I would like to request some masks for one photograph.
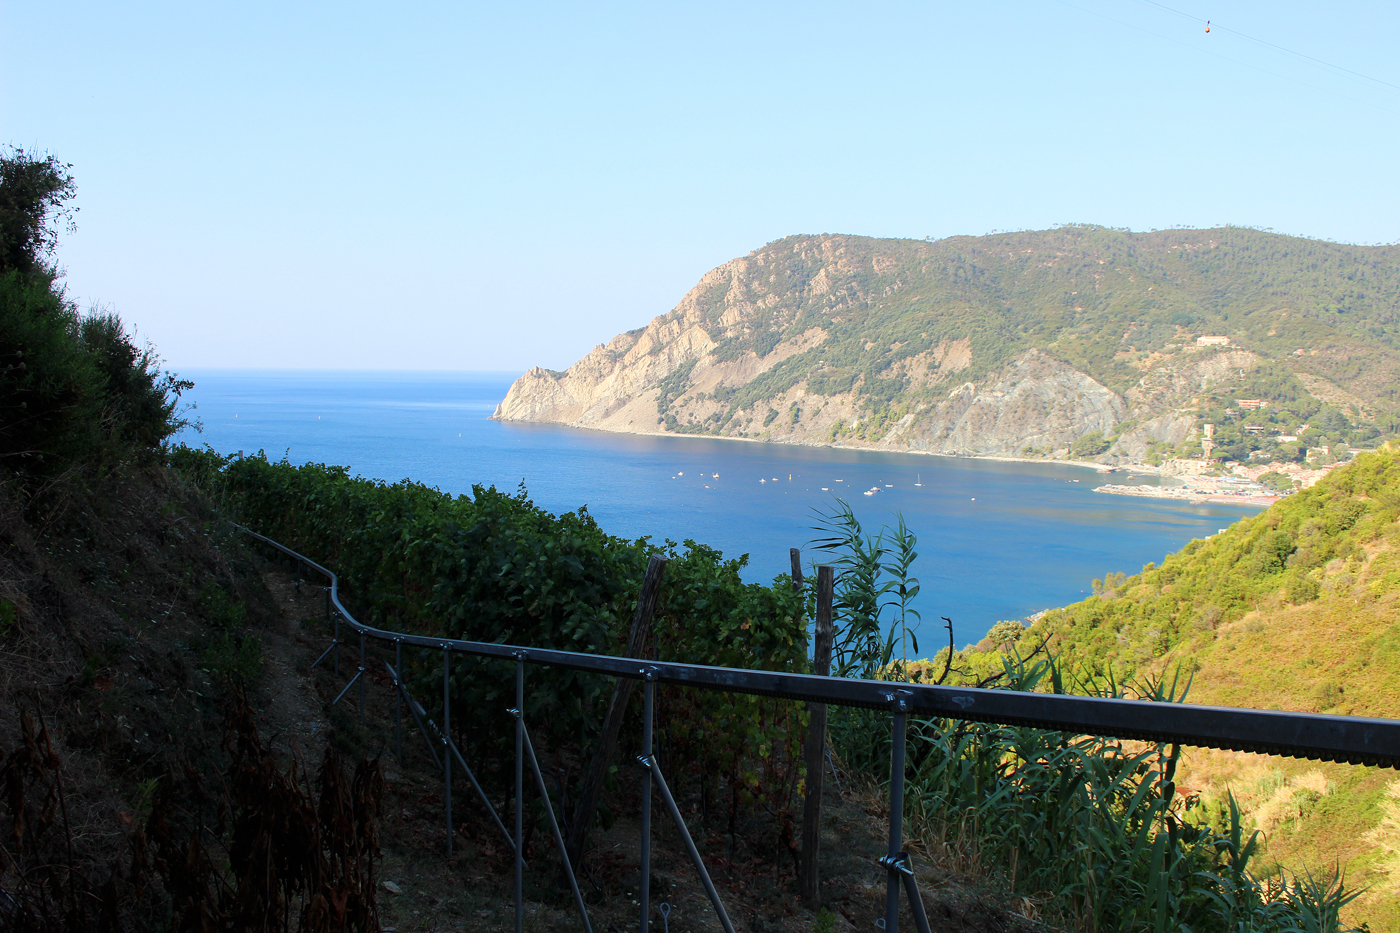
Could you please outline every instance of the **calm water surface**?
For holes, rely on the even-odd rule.
[[[607,532],[621,536],[706,542],[730,556],[750,555],[745,579],[766,582],[788,569],[788,549],[811,541],[814,509],[829,508],[837,494],[850,503],[867,530],[876,531],[900,512],[919,537],[921,648],[937,650],[941,615],[953,618],[958,644],[977,641],[994,622],[1079,600],[1095,578],[1115,570],[1132,573],[1178,549],[1191,538],[1209,535],[1258,509],[1219,505],[1197,505],[1094,493],[1095,487],[1107,481],[1155,483],[1153,478],[1102,477],[1088,468],[773,445],[688,437],[640,437],[541,425],[501,424],[487,420],[516,374],[233,371],[188,372],[203,434],[184,439],[225,452],[265,450],[270,458],[346,465],[356,474],[392,482],[409,478],[457,495],[478,484],[512,491],[523,481],[535,503],[556,513],[586,506]]]

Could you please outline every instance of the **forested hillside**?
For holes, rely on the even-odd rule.
[[[951,238],[934,242],[823,235],[781,239],[707,273],[674,310],[599,347],[565,373],[533,370],[518,381],[496,416],[506,420],[554,421],[621,431],[692,433],[806,443],[853,443],[952,453],[1068,453],[1072,443],[1097,432],[1099,452],[1141,458],[1151,445],[1169,453],[1184,444],[1211,407],[1234,408],[1233,396],[1308,403],[1279,429],[1301,429],[1311,415],[1327,410],[1330,432],[1346,442],[1362,442],[1400,430],[1400,247],[1349,246],[1238,228],[1141,233],[1070,225],[1052,230]],[[1228,338],[1200,345],[1199,337]]]
[[[0,928],[19,933],[143,930],[285,929],[308,900],[336,903],[364,929],[374,916],[373,869],[367,891],[361,883],[369,854],[363,845],[346,845],[341,825],[318,819],[316,806],[327,799],[301,784],[260,738],[255,706],[272,709],[287,722],[288,704],[261,691],[265,639],[291,640],[278,627],[281,616],[244,550],[199,494],[166,467],[167,440],[183,426],[178,397],[190,384],[162,370],[153,349],[138,345],[115,313],[80,310],[66,293],[52,251],[69,221],[75,187],[67,167],[52,156],[11,149],[0,153],[0,782],[6,787],[0,830]],[[300,830],[295,859],[283,859],[264,833],[267,824]],[[338,754],[322,759],[322,788],[344,786]],[[261,833],[261,852],[236,843]]]
[[[1110,576],[1093,584],[1097,594],[1082,602],[1046,614],[1026,631],[1022,643],[1049,636],[1051,648],[1089,674],[1127,680],[1170,657],[1189,666],[1205,651],[1234,637],[1241,623],[1309,607],[1336,624],[1363,611],[1400,624],[1394,617],[1400,598],[1400,451],[1392,445],[1338,468],[1313,487],[1284,498],[1259,515],[1239,521],[1219,534],[1189,542],[1182,550],[1132,576]],[[1347,678],[1365,675],[1372,662],[1387,686],[1376,683],[1348,698],[1337,692],[1319,693],[1307,709],[1374,715],[1398,708],[1400,677],[1390,679],[1384,659],[1367,659],[1359,644],[1352,646],[1356,667]],[[1374,644],[1378,651],[1400,648],[1399,628]],[[1330,643],[1326,622],[1314,633],[1319,643]]]

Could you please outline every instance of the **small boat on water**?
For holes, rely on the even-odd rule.
[[[922,487],[921,474],[916,474],[916,482],[914,485],[917,487]]]

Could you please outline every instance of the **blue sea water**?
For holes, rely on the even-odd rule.
[[[197,383],[191,394],[203,432],[181,438],[225,453],[265,451],[271,459],[346,465],[356,474],[392,482],[407,478],[459,495],[479,484],[512,491],[523,481],[533,501],[554,512],[586,508],[614,536],[703,541],[730,556],[750,555],[745,580],[766,582],[789,569],[789,547],[802,547],[807,567],[820,553],[809,549],[815,510],[830,509],[836,495],[848,502],[869,532],[894,523],[898,511],[919,537],[920,641],[925,654],[938,649],[942,616],[951,617],[959,645],[978,640],[993,623],[1080,600],[1107,571],[1133,572],[1258,510],[1094,493],[1103,482],[1152,484],[1155,477],[1102,476],[1091,469],[1050,463],[1015,463],[681,437],[642,437],[543,425],[502,424],[488,420],[516,374],[244,371],[211,370],[181,373]]]

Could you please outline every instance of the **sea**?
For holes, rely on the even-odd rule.
[[[344,465],[354,474],[391,483],[407,479],[459,496],[480,485],[513,492],[522,486],[537,505],[556,513],[586,508],[607,533],[627,538],[703,542],[734,558],[747,555],[744,580],[765,583],[790,570],[790,548],[801,548],[807,573],[825,554],[812,546],[820,516],[845,502],[872,536],[902,520],[916,534],[920,653],[932,655],[947,639],[943,618],[951,619],[957,644],[976,643],[994,623],[1079,601],[1108,572],[1130,573],[1260,510],[1256,507],[1185,502],[1096,493],[1103,483],[1156,485],[1157,476],[1099,472],[1087,467],[761,443],[685,436],[635,436],[549,425],[499,423],[488,419],[518,373],[182,370],[196,385],[185,397],[201,427],[178,439],[227,454],[265,452],[269,459]]]

